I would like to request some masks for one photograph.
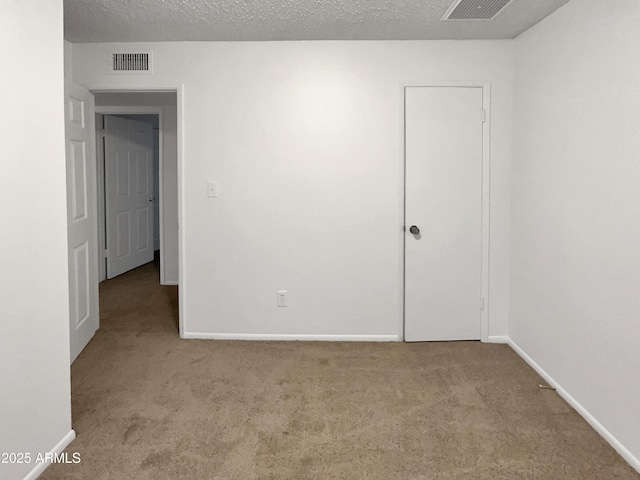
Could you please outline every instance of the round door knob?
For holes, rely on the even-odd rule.
[[[420,233],[420,229],[416,226],[414,225],[409,228],[411,229],[409,229],[412,234],[416,235]]]

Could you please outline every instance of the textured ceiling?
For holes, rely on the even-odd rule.
[[[502,39],[515,37],[567,2],[569,0],[513,0],[497,18],[491,21],[440,20],[454,0],[64,0],[65,14],[65,38],[72,42],[192,41],[316,40],[412,40],[445,39]]]

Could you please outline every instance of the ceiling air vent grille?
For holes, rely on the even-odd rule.
[[[446,12],[442,19],[445,20],[492,20],[513,0],[456,0]]]
[[[112,53],[110,61],[111,69],[111,74],[148,74],[152,73],[152,61],[151,54],[147,52],[143,53]]]

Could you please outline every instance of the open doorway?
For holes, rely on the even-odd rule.
[[[97,158],[101,160],[98,169],[104,180],[99,186],[100,196],[104,207],[100,207],[100,214],[105,220],[99,224],[99,237],[104,246],[104,256],[101,260],[100,280],[111,279],[159,258],[160,246],[159,209],[159,114],[129,115],[106,114],[96,113],[96,137],[100,139],[97,145]]]
[[[179,214],[178,183],[179,144],[182,133],[180,108],[182,97],[182,87],[144,91],[115,91],[97,88],[90,89],[66,79],[65,84],[65,119],[69,292],[70,363],[74,362],[99,329],[104,330],[102,321],[111,315],[107,312],[115,307],[116,313],[128,328],[138,328],[138,332],[146,331],[150,324],[140,325],[147,318],[158,318],[149,307],[165,303],[165,326],[171,334],[178,331],[182,337],[184,327],[179,309],[178,288],[183,289],[184,285],[180,285],[178,229]],[[141,285],[139,279],[132,285],[122,285],[106,300],[102,294],[106,284],[107,272],[105,257],[107,250],[106,240],[105,185],[103,122],[95,117],[96,112],[102,115],[120,116],[122,120],[129,115],[151,115],[156,117],[158,130],[157,193],[158,212],[157,217],[158,232],[156,245],[151,237],[146,243],[150,246],[151,257],[144,270],[150,291],[142,295],[137,287]],[[153,209],[148,208],[153,201],[154,189],[151,183],[145,201],[149,222],[147,232],[153,229]],[[157,260],[153,261],[156,247],[160,247]],[[136,275],[123,273],[131,280]],[[122,164],[132,163],[130,158]],[[145,177],[153,178],[153,172]]]
[[[170,303],[176,327],[178,327],[178,221],[177,192],[177,113],[175,92],[93,92],[95,97],[96,119],[96,143],[98,202],[99,272],[100,286],[101,305],[105,287],[108,283],[112,302],[115,285],[134,282],[126,287],[120,286],[123,296],[135,286],[145,285]],[[123,297],[123,308],[127,304]]]

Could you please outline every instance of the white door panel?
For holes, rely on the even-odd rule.
[[[483,105],[482,88],[443,87],[411,87],[406,89],[406,198],[405,273],[405,340],[410,341],[463,340],[479,339],[481,332],[482,177],[483,133]],[[420,234],[410,233],[410,226],[418,226]]]
[[[96,165],[95,158],[94,99],[92,94],[81,86],[71,83],[66,83],[65,117],[66,149],[68,244],[70,314],[70,359],[72,363],[96,332],[99,326],[98,273],[97,205]]]
[[[107,278],[112,278],[153,260],[154,253],[153,242],[153,196],[152,192],[153,168],[152,156],[153,152],[153,130],[151,125],[141,122],[105,114],[104,120],[105,132],[105,168],[107,243]]]

